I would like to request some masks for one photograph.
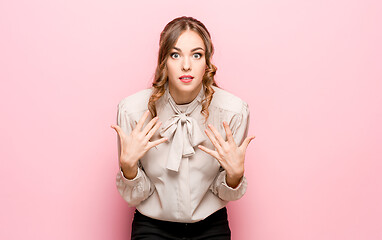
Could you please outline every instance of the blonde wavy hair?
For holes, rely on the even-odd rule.
[[[153,118],[158,115],[157,114],[155,103],[165,92],[165,85],[168,80],[168,75],[166,67],[166,63],[171,51],[180,35],[187,30],[196,31],[202,39],[206,47],[205,55],[206,63],[206,70],[202,82],[203,86],[205,89],[205,95],[202,101],[202,108],[201,112],[205,117],[205,122],[207,121],[209,114],[208,108],[211,102],[214,92],[212,86],[220,87],[216,83],[214,79],[217,69],[217,67],[210,62],[214,52],[214,48],[212,43],[210,34],[204,24],[194,18],[183,16],[174,19],[166,25],[160,35],[158,59],[156,70],[152,85],[153,90],[148,103],[148,108]]]

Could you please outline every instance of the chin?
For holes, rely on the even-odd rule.
[[[175,84],[173,84],[177,87],[175,88],[181,89],[188,90],[186,91],[191,91],[199,87],[202,83],[200,82],[198,83],[194,82],[188,83],[184,83],[179,80],[177,81],[180,81]]]
[[[195,91],[199,88],[200,84],[196,85],[191,85],[185,86],[181,86],[180,89],[181,90],[188,93],[191,93]]]

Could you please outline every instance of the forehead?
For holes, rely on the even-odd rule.
[[[179,48],[184,51],[184,50],[188,50],[192,49],[196,47],[201,47],[205,50],[205,46],[203,41],[199,34],[194,31],[190,30],[187,30],[180,35],[175,45],[175,47]]]

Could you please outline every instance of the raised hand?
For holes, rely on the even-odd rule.
[[[245,153],[248,146],[251,140],[255,139],[255,136],[248,136],[238,148],[235,142],[232,133],[227,123],[224,120],[223,123],[227,138],[226,142],[219,133],[216,128],[209,124],[209,128],[211,129],[212,133],[207,129],[204,129],[207,135],[216,149],[216,151],[207,148],[201,145],[197,145],[200,149],[209,154],[219,161],[220,165],[226,170],[226,181],[229,186],[233,188],[237,187],[241,180],[244,174],[244,165]]]
[[[165,142],[168,138],[161,138],[157,140],[150,142],[150,139],[158,129],[161,125],[161,121],[157,122],[158,117],[153,118],[145,127],[142,131],[142,127],[148,116],[150,112],[147,110],[138,122],[136,126],[132,131],[130,135],[126,135],[121,128],[117,125],[111,125],[111,128],[115,129],[119,137],[121,145],[121,150],[119,158],[120,164],[125,177],[129,179],[133,179],[136,176],[138,168],[138,160],[143,157],[146,152],[153,147]]]

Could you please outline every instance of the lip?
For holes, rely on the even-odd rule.
[[[192,81],[194,77],[190,75],[184,75],[178,78],[182,81],[182,82],[187,83]],[[184,78],[187,77],[191,79],[181,79]]]

